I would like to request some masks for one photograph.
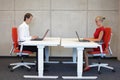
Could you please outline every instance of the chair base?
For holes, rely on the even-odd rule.
[[[91,67],[98,67],[98,72],[100,72],[101,67],[109,69],[113,71],[115,71],[113,67],[110,66],[109,67],[107,63],[95,63],[91,65],[88,66]]]
[[[11,70],[13,70],[19,67],[23,66],[29,69],[31,69],[30,65],[36,65],[35,63],[29,63],[29,62],[18,62],[18,63],[12,63],[9,66],[12,67]],[[13,67],[12,66],[13,66]]]

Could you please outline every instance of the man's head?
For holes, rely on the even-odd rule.
[[[24,21],[28,24],[32,21],[33,15],[30,13],[26,13],[24,16]]]

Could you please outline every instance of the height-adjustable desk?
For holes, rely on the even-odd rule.
[[[102,47],[100,45],[94,42],[78,42],[78,40],[73,38],[62,38],[61,41],[61,46],[65,47],[66,48],[76,48],[77,50],[77,76],[62,76],[63,79],[95,79],[98,77],[96,76],[82,76],[83,70],[83,52],[84,48],[91,48]]]
[[[46,76],[42,75],[44,74],[44,70],[43,72],[44,68],[43,70],[44,66],[43,63],[44,65],[44,50],[45,46],[56,46],[60,45],[60,38],[45,38],[44,40],[40,41],[26,41],[21,44],[21,50],[20,48],[21,52],[24,45],[28,46],[26,45],[31,46],[37,46],[38,50],[38,75],[24,75],[24,78],[55,78],[55,79],[59,77],[57,76]]]

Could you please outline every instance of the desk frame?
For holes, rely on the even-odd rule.
[[[83,52],[84,48],[78,47],[77,50],[77,57],[78,55],[77,60],[77,76],[62,76],[63,79],[96,79],[98,77],[96,76],[82,76],[83,70],[83,66],[82,68],[83,64]]]
[[[96,76],[82,76],[83,70],[83,52],[84,48],[93,48],[100,47],[101,50],[102,48],[101,49],[101,45],[98,44],[93,42],[78,42],[76,39],[68,38],[65,39],[64,37],[61,42],[61,46],[65,47],[66,48],[73,48],[74,50],[77,49],[77,76],[62,76],[63,79],[95,79],[98,77]],[[102,50],[100,51],[102,52]],[[73,54],[75,54],[74,52]],[[75,56],[74,57],[75,59]]]
[[[60,38],[48,38],[43,41],[27,41],[22,43],[21,46],[20,51],[22,52],[23,47],[24,45],[28,46],[32,45],[30,46],[37,46],[38,50],[38,75],[24,75],[24,78],[54,78],[55,79],[59,77],[57,76],[44,76],[44,50],[45,46],[56,46],[60,45]],[[47,60],[49,60],[49,55],[48,58]],[[48,48],[47,47],[47,49],[48,49]],[[47,53],[48,53],[48,52],[47,51]]]
[[[72,57],[72,61],[64,61],[61,63],[66,64],[76,64],[77,62],[77,52],[76,48],[73,48],[72,54],[73,52]]]
[[[55,79],[59,77],[57,76],[43,76],[44,68],[44,51],[43,51],[45,46],[38,45],[37,47],[38,49],[38,75],[24,75],[24,78],[55,78]]]
[[[50,61],[49,58],[50,54],[49,50],[50,52],[49,46],[46,46],[45,49],[45,63],[59,63],[59,61]]]

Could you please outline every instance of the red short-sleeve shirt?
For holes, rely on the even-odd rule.
[[[97,39],[98,38],[101,31],[105,32],[104,31],[104,27],[103,26],[98,28],[97,28],[94,34],[94,38]],[[100,49],[98,48],[94,48],[94,51],[100,51]],[[105,47],[103,46],[105,45],[102,45],[103,51]],[[104,36],[104,35],[103,34],[103,36]],[[102,39],[103,39],[103,38],[102,37]],[[102,41],[102,40],[101,39],[101,41]]]
[[[95,39],[99,37],[100,32],[103,31],[104,33],[104,27],[103,26],[98,28],[97,28],[94,34],[94,37]]]

